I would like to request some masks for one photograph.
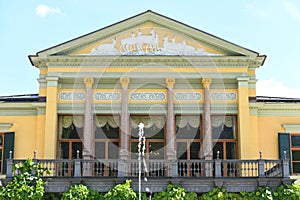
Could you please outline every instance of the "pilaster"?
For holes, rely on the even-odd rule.
[[[251,159],[255,157],[255,155],[252,155],[250,150],[253,148],[252,144],[254,143],[250,142],[252,143],[248,142],[253,140],[252,139],[252,134],[250,134],[250,122],[249,101],[249,91],[248,87],[249,77],[239,77],[237,78],[238,90],[238,112],[239,110],[238,116],[239,144],[239,148],[240,158],[243,159]]]
[[[47,93],[46,91],[47,96],[46,107],[45,133],[44,142],[44,158],[47,159],[55,159],[56,155],[56,149],[57,129],[57,95],[58,89],[57,89],[59,78],[60,77],[46,77],[47,85]]]

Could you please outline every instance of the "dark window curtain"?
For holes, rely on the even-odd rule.
[[[3,174],[6,174],[7,167],[6,164],[7,162],[6,161],[9,157],[10,151],[12,151],[12,157],[14,154],[14,139],[15,133],[13,132],[6,132],[4,135],[4,144],[3,161]]]
[[[286,151],[286,158],[290,160],[290,175],[291,173],[291,159],[290,150],[291,152],[290,143],[290,134],[288,133],[278,133],[278,139],[279,153],[279,157],[280,159],[284,159],[284,151]]]

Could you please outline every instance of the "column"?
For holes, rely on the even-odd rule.
[[[173,93],[173,89],[175,81],[175,78],[166,78],[166,84],[168,92],[167,91],[168,105],[167,121],[166,136],[166,148],[167,160],[174,160],[176,159],[175,146],[175,134],[174,125],[175,127],[174,120],[174,114]]]
[[[212,80],[211,78],[202,78],[202,82],[204,89],[204,105],[203,132],[203,151],[204,159],[207,160],[212,160],[213,158],[213,151],[212,153],[213,148],[212,139],[211,120],[211,113],[210,108],[211,110],[210,95],[210,87]]]
[[[120,126],[121,130],[120,155],[120,159],[124,160],[128,159],[129,155],[129,131],[129,122],[128,103],[128,87],[130,80],[130,79],[125,77],[121,77],[120,79],[120,83],[122,88],[122,94],[121,113],[121,124]]]
[[[55,159],[56,155],[55,153],[56,151],[57,131],[57,89],[59,77],[46,77],[47,85],[47,90],[46,95],[47,93],[46,102],[46,115],[44,145],[44,158],[47,159]]]
[[[94,82],[94,79],[92,78],[84,78],[84,82],[86,86],[85,106],[84,126],[84,130],[83,139],[84,145],[83,158],[86,159],[91,159],[93,154],[93,148],[92,150],[93,144],[93,123],[92,104],[92,86]]]
[[[93,155],[93,128],[93,123],[92,104],[92,86],[94,82],[94,78],[84,78],[84,82],[86,87],[85,104],[84,126],[83,141],[84,150],[83,151],[83,159],[91,159]],[[83,170],[82,175],[85,176],[91,176],[92,174],[92,168],[91,163],[85,162],[83,164]]]
[[[250,151],[253,147],[253,143],[252,134],[250,134],[250,124],[249,102],[248,85],[249,77],[239,77],[237,78],[238,84],[238,120],[239,128],[238,126],[239,134],[239,146],[240,158],[243,159],[250,159],[257,158],[257,151],[255,155],[256,156],[251,155],[251,151]]]

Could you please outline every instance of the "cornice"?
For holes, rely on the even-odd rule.
[[[15,115],[17,116],[28,115],[45,114],[46,104],[45,102],[40,102],[38,103],[0,103],[0,115],[3,116],[10,116]]]
[[[47,66],[48,67],[54,67],[67,66],[71,67],[84,66],[127,66],[146,65],[150,63],[155,63],[157,64],[162,63],[167,64],[171,66],[195,66],[193,65],[202,66],[213,65],[224,66],[247,67],[254,61],[251,58],[243,56],[50,56],[44,59],[43,59]]]
[[[257,102],[253,102],[249,104],[250,111],[252,114],[256,114],[259,116],[300,116],[300,104],[292,103],[273,103]]]

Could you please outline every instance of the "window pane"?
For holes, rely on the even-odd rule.
[[[293,165],[293,173],[300,173],[300,163],[298,162],[294,162],[292,163]]]
[[[152,159],[164,159],[164,143],[162,142],[149,142],[149,158]]]
[[[226,145],[226,159],[236,159],[236,143],[232,142],[227,142]]]
[[[154,124],[153,126],[149,128],[145,128],[144,131],[144,133],[146,137],[146,139],[164,139],[164,128],[161,129],[157,128]]]
[[[292,146],[300,146],[300,136],[292,136]]]
[[[117,142],[112,142],[114,143],[109,142],[108,145],[108,159],[118,159],[119,157],[119,143]]]
[[[69,159],[69,142],[60,142],[59,145],[59,158],[62,159]]]
[[[72,142],[72,159],[76,159],[77,157],[77,149],[79,152],[79,158],[82,158],[82,143],[80,142]]]
[[[114,128],[110,127],[107,123],[105,126],[100,128],[98,127],[96,128],[95,137],[97,139],[119,139],[119,128],[117,127],[118,128]]]
[[[236,138],[235,127],[236,120],[236,116],[212,116],[212,129],[213,139],[234,139]]]
[[[180,159],[187,159],[187,143],[185,142],[177,142],[176,145],[177,143],[177,148],[176,150],[177,154],[177,158]]]
[[[190,152],[191,156],[190,154],[190,159],[200,159],[200,143],[198,142],[194,142],[192,143],[191,143],[190,148]]]
[[[295,161],[300,161],[300,150],[293,150],[292,153],[292,160]]]
[[[155,126],[157,125],[154,125],[149,128],[144,128],[144,134],[147,140],[148,139],[164,139],[164,128],[160,129]],[[138,128],[132,128],[131,131],[131,138],[133,139],[137,139],[139,138],[138,133],[139,135],[139,131]]]
[[[216,159],[217,159],[217,151],[221,152],[220,153],[219,156],[220,154],[220,159],[223,159],[223,154],[224,152],[223,147],[223,143],[221,142],[216,142],[218,143],[214,143],[213,152],[213,158]]]
[[[82,138],[83,128],[77,128],[72,124],[71,126],[67,128],[63,128],[62,131],[62,138],[65,139],[78,139]]]
[[[96,142],[95,145],[95,155],[97,159],[105,159],[105,142]]]
[[[0,145],[3,145],[3,136],[4,135],[0,134]]]
[[[187,124],[188,125],[182,128],[176,127],[176,138],[179,139],[200,139],[200,131],[199,127],[195,128],[194,128]]]
[[[137,159],[138,157],[138,142],[131,142],[131,158],[133,159]]]

